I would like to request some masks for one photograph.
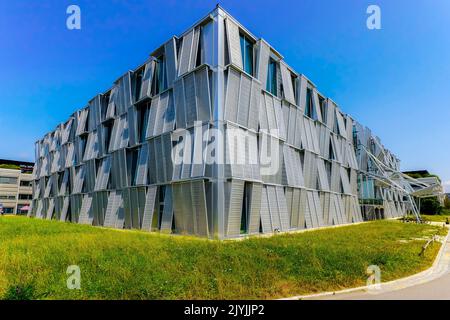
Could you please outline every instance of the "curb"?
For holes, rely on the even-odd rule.
[[[368,292],[372,290],[367,286],[363,286],[336,291],[323,292],[318,294],[302,295],[278,299],[279,300],[301,300],[321,298],[325,298],[330,296],[334,296],[358,292],[364,292],[372,295],[376,295],[382,293],[394,291],[431,281],[439,277],[441,273],[438,267],[443,257],[444,251],[449,245],[448,241],[450,234],[450,229],[447,225],[448,230],[447,234],[443,240],[441,247],[431,267],[418,273],[403,278],[381,283],[381,289],[374,290],[372,293]],[[410,283],[404,283],[415,279],[417,278],[416,282]],[[388,288],[391,286],[399,285],[401,286],[397,288]],[[403,286],[400,285],[404,282]]]

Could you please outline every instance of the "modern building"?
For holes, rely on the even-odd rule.
[[[79,110],[36,143],[36,164],[34,174],[34,195],[31,216],[102,226],[195,235],[222,239],[254,234],[280,232],[399,216],[406,213],[405,196],[401,191],[375,179],[380,165],[399,171],[399,161],[370,131],[341,110],[336,103],[322,94],[312,81],[289,66],[281,54],[266,41],[254,35],[219,6],[183,33],[169,39],[153,52],[144,64],[126,72],[106,91],[92,98],[83,109]]]
[[[0,159],[0,211],[4,214],[28,214],[32,198],[32,184],[33,178],[32,173],[34,164],[30,162],[26,162]]]
[[[432,197],[437,198],[441,205],[444,206],[444,201],[446,196],[444,192],[444,188],[441,180],[438,176],[431,174],[426,170],[418,170],[414,171],[404,171],[403,173],[415,179],[418,183],[414,185],[411,185],[413,193],[416,197],[427,198]]]

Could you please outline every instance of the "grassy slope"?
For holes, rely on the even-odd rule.
[[[448,218],[450,222],[450,215],[423,215],[422,213],[421,217],[426,221],[439,222],[446,222],[446,221]]]
[[[379,221],[359,225],[241,241],[222,242],[177,236],[170,236],[131,231],[118,231],[50,221],[35,220],[22,217],[0,217],[0,298],[10,297],[17,287],[26,289],[30,298],[55,299],[212,299],[274,298],[364,285],[367,278],[365,271],[368,265],[376,264],[382,268],[382,282],[416,273],[430,266],[439,248],[438,244],[430,246],[423,258],[419,256],[424,240],[398,241],[429,236],[443,230],[431,225],[404,224],[394,221]],[[67,290],[66,285],[66,267],[73,264],[81,266],[82,290]]]

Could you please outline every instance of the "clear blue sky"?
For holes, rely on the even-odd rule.
[[[357,120],[370,127],[401,160],[403,169],[427,169],[440,175],[444,181],[450,181],[450,150],[449,146],[450,96],[450,0],[398,0],[272,1],[226,0],[219,3],[256,35],[264,38],[283,54],[289,64],[312,80],[323,94],[330,97]],[[79,0],[28,0],[14,1],[0,0],[0,158],[34,160],[34,142],[67,118],[75,109],[83,107],[90,98],[108,88],[122,74],[145,60],[149,53],[174,34],[179,34],[212,9],[218,1],[137,0],[133,1]],[[72,32],[66,28],[66,9],[71,3],[81,6],[82,30]],[[366,25],[368,4],[379,4],[382,15],[382,30],[367,30]]]

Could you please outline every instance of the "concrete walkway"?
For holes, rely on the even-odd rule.
[[[366,300],[407,300],[450,299],[450,240],[448,234],[444,240],[442,246],[434,263],[430,268],[422,272],[409,277],[380,284],[378,288],[361,287],[344,290],[337,292],[327,292],[319,294],[306,296],[300,296],[289,298],[288,300]]]

